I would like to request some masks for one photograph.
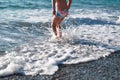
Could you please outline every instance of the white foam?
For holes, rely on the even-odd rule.
[[[21,66],[19,65],[14,63],[10,63],[8,67],[7,65],[7,68],[0,71],[0,76],[5,76],[10,75],[16,73],[20,73],[21,71],[20,72]]]
[[[10,38],[3,38],[1,39],[7,41],[11,42],[15,42],[16,41]]]
[[[120,24],[120,16],[118,16],[118,18],[116,22]]]
[[[0,76],[3,76],[12,74],[17,73],[21,73],[27,75],[35,75],[39,74],[41,75],[46,74],[51,75],[55,73],[58,69],[58,64],[73,64],[81,62],[86,62],[92,60],[96,60],[100,58],[100,57],[104,57],[109,55],[111,51],[114,51],[120,49],[120,37],[119,39],[120,31],[119,33],[120,28],[119,27],[110,25],[108,26],[95,25],[91,27],[88,25],[80,25],[82,26],[72,28],[68,28],[63,30],[63,38],[59,39],[59,41],[56,41],[52,42],[47,40],[41,41],[37,39],[38,40],[34,40],[29,43],[19,46],[8,52],[6,52],[7,54],[3,56],[0,57]]]
[[[98,10],[94,9],[92,10],[90,9],[74,9],[76,10],[71,10],[70,13],[70,17],[74,18],[87,19],[89,19],[87,20],[89,23],[89,20],[100,20],[107,21],[108,23],[111,22],[116,22],[116,17],[120,15],[119,12],[120,11],[113,11],[115,12],[111,11],[109,12],[108,10],[104,9],[105,10],[101,9],[96,9]]]
[[[2,12],[2,15],[1,13],[0,17],[2,20],[0,21],[6,21],[4,22],[9,21],[20,21],[31,22],[35,23],[33,22],[46,22],[50,20],[51,20],[52,15],[47,15],[52,13],[50,12],[52,11],[43,9],[40,10],[36,9],[32,10],[28,10],[24,9],[25,10],[13,10],[15,11],[11,10],[1,10],[0,12]]]
[[[46,74],[51,75],[55,73],[58,69],[58,64],[73,64],[82,62],[86,62],[92,60],[96,60],[102,57],[108,56],[112,51],[120,50],[120,27],[116,25],[112,24],[111,25],[106,23],[107,24],[101,24],[103,23],[97,24],[85,25],[81,24],[77,27],[72,25],[63,30],[63,37],[59,39],[54,39],[54,36],[50,41],[48,40],[43,40],[39,39],[35,40],[36,39],[31,40],[31,42],[24,44],[21,45],[8,52],[7,51],[5,56],[0,56],[0,76],[4,76],[16,73],[19,73],[27,75],[35,75],[39,74],[41,75]],[[25,10],[16,10],[14,11],[10,10],[0,11],[3,12],[0,17],[3,21],[12,21],[10,20],[16,21],[35,22],[42,22],[47,21],[51,19],[52,15],[48,16],[48,14],[51,14],[50,10],[27,10],[23,9]],[[80,18],[81,22],[83,20],[89,19],[86,22],[90,20],[92,21],[96,20],[105,21],[114,21],[111,17],[111,16],[115,16],[116,12],[112,13],[107,12],[98,10],[91,10],[80,9],[76,10],[72,10],[70,16],[71,17],[76,20],[76,19]],[[3,40],[9,41],[13,41],[14,42],[12,39],[4,37]],[[20,36],[24,36],[22,35],[12,34],[10,35]],[[21,32],[23,32],[22,29]],[[49,31],[48,34],[50,34]],[[119,23],[119,18],[118,21]],[[23,37],[24,38],[27,36]]]

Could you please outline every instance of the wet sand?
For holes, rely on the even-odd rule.
[[[104,58],[101,58],[97,60],[81,63],[77,64],[63,65],[59,65],[59,69],[54,75],[50,76],[46,75],[42,76],[39,75],[35,76],[26,76],[18,74],[16,74],[4,77],[1,77],[0,80],[120,80],[120,51],[115,51],[117,52],[112,53],[108,56]]]

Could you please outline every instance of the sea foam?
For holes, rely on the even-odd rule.
[[[24,44],[12,49],[11,51],[7,51],[6,54],[6,55],[0,57],[0,76],[4,76],[16,73],[18,73],[26,75],[38,75],[36,74],[45,75],[43,74],[53,75],[58,69],[58,65],[61,64],[74,64],[82,62],[88,62],[86,61],[96,60],[102,57],[108,56],[110,53],[111,52],[115,51],[120,48],[119,44],[120,42],[118,37],[116,38],[114,37],[118,36],[119,32],[119,27],[115,27],[109,26],[109,28],[105,26],[97,25],[90,27],[86,25],[82,25],[82,26],[74,28],[68,28],[63,30],[63,37],[58,41],[51,42],[48,38],[44,39],[44,41],[40,41],[40,39],[32,40],[28,43]],[[112,32],[117,32],[115,33]]]
[[[3,50],[6,46],[6,44],[8,49],[8,45],[13,45],[14,47],[13,48],[9,50],[4,49],[6,51],[4,55],[0,56],[0,76],[5,76],[10,75],[16,73],[18,73],[26,75],[39,75],[37,74],[44,75],[52,75],[57,71],[59,67],[57,66],[60,64],[75,64],[77,63],[90,61],[99,59],[99,58],[108,56],[110,53],[115,51],[120,50],[120,29],[119,24],[116,24],[116,19],[119,14],[119,11],[113,11],[101,8],[99,10],[98,8],[92,9],[81,9],[77,8],[79,9],[74,9],[70,10],[70,16],[66,18],[62,24],[63,37],[59,39],[55,39],[55,38],[51,39],[51,28],[49,31],[48,29],[50,26],[51,21],[52,17],[51,10],[47,9],[14,9],[16,10],[8,9],[4,9],[0,10],[1,13],[0,18],[0,36],[1,40],[0,44],[3,48],[0,49],[1,50]],[[12,44],[18,44],[17,46]],[[118,21],[119,23],[119,18]]]

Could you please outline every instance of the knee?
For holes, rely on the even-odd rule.
[[[57,26],[57,20],[56,16],[53,16],[53,17],[52,21],[51,26]]]
[[[53,22],[51,24],[52,27],[56,26],[56,24],[57,23]]]
[[[58,26],[60,26],[60,23],[55,24]]]

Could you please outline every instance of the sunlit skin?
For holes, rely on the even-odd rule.
[[[65,0],[52,0],[52,12],[53,16],[52,21],[52,28],[53,32],[56,37],[62,37],[62,33],[60,25],[62,21],[63,21],[65,17],[61,18],[60,19],[57,15],[56,17],[56,11],[62,11],[66,9],[67,10],[69,10],[71,5],[72,0],[68,0],[68,2]]]

